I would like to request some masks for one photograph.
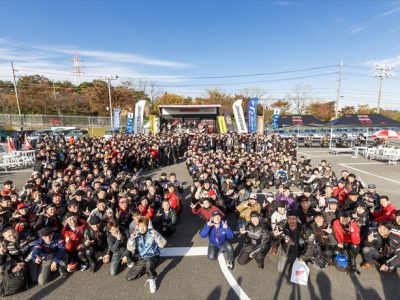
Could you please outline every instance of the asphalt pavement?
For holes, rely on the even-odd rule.
[[[111,277],[108,271],[109,265],[103,265],[94,275],[88,271],[76,272],[65,279],[56,278],[44,287],[35,286],[24,292],[6,299],[143,299],[239,299],[217,261],[209,261],[204,255],[197,256],[163,257],[158,270],[158,289],[155,295],[149,294],[149,287],[145,286],[146,277],[130,282],[125,281],[126,269],[122,270],[117,276]],[[236,265],[232,273],[237,283],[250,299],[400,299],[400,282],[398,273],[383,274],[374,269],[367,271],[361,270],[361,275],[349,275],[338,271],[333,267],[321,270],[310,267],[310,277],[308,286],[301,286],[290,283],[289,270],[281,274],[277,273],[277,257],[266,256],[264,270],[258,270],[254,261],[245,266]],[[355,159],[348,156],[331,156],[326,150],[318,148],[300,148],[301,155],[310,156],[314,165],[322,159],[327,159],[337,173],[344,169],[355,172],[366,183],[376,183],[379,193],[389,195],[396,207],[400,207],[400,166],[390,166],[361,158]],[[207,240],[201,239],[198,233],[203,224],[199,219],[191,214],[189,203],[185,200],[184,209],[175,235],[168,240],[168,247],[204,247],[208,245]],[[185,195],[189,193],[191,179],[187,172],[185,164],[181,164],[167,167],[150,173],[156,178],[162,171],[176,173],[179,180],[184,183]],[[0,173],[0,182],[11,178],[19,188],[29,176],[28,172],[17,171],[13,173]],[[358,263],[362,262],[359,255]]]

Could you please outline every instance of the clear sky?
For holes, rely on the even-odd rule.
[[[322,1],[222,1],[187,0],[183,1],[34,1],[2,1],[0,3],[0,80],[11,79],[10,61],[14,61],[19,75],[40,73],[50,78],[73,80],[71,60],[75,49],[81,59],[85,74],[82,78],[90,80],[94,78],[109,75],[119,75],[121,81],[138,77],[152,78],[165,90],[195,97],[207,88],[217,87],[230,94],[240,91],[244,88],[260,88],[267,91],[265,98],[284,97],[296,84],[309,84],[313,87],[315,98],[336,99],[336,91],[338,64],[343,60],[342,104],[352,105],[362,103],[374,105],[377,99],[378,81],[374,76],[374,63],[382,63],[396,67],[393,71],[394,76],[384,81],[382,108],[400,108],[400,1]],[[258,76],[218,78],[189,78],[270,73],[311,68],[313,70]]]

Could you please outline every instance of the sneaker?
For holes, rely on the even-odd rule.
[[[231,261],[227,261],[227,265],[228,269],[232,270],[233,268],[233,262]]]
[[[132,263],[128,263],[127,266],[129,268],[131,268],[135,265],[134,262],[130,262]]]
[[[149,287],[150,291],[151,294],[155,293],[157,288],[156,285],[156,279],[149,279],[145,282],[148,283],[149,283]]]
[[[81,264],[80,271],[83,271],[87,269],[88,265],[88,263],[86,262],[82,262]]]

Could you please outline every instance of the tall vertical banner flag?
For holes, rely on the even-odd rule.
[[[224,116],[217,116],[218,123],[220,131],[220,133],[224,134],[227,133],[227,129]]]
[[[242,106],[242,99],[238,99],[240,100],[235,101],[232,106],[236,123],[238,133],[246,133],[248,132],[246,124]]]
[[[257,121],[258,125],[257,128],[258,130],[256,131],[260,134],[263,134],[264,132],[264,116],[258,116]]]
[[[149,116],[150,128],[150,133],[154,135],[157,133],[156,122],[156,117],[155,115],[151,115]]]
[[[114,108],[114,126],[113,130],[116,131],[120,129],[120,117],[121,109],[119,108]]]
[[[146,102],[145,100],[142,100],[138,101],[135,107],[135,113],[134,124],[133,129],[134,127],[134,134],[142,134],[143,132],[143,125],[144,107]]]
[[[249,133],[252,133],[257,131],[257,112],[258,98],[252,98],[252,99],[248,101],[247,109],[248,117],[248,128]]]
[[[225,111],[224,115],[226,127],[227,127],[227,132],[233,132],[234,130],[232,120],[230,115],[228,111]]]
[[[280,111],[280,109],[279,108],[275,108],[274,111],[272,126],[273,129],[277,129],[278,127],[278,122]]]
[[[131,113],[128,113],[127,118],[127,131],[130,135],[133,131],[133,113],[129,112]]]

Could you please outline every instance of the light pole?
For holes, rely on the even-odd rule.
[[[382,87],[383,79],[385,79],[392,76],[392,72],[390,71],[394,68],[390,66],[380,65],[376,65],[375,67],[376,71],[375,75],[378,79],[379,78],[380,83],[379,84],[378,101],[377,112],[379,115],[380,111],[380,105],[381,101]]]
[[[111,131],[115,130],[114,129],[113,122],[113,114],[112,105],[111,88],[111,81],[113,80],[117,80],[118,78],[118,76],[113,77],[111,76],[107,76],[106,79],[108,81],[108,85],[109,101],[110,120]]]
[[[20,106],[18,93],[16,79],[15,71],[17,71],[14,68],[13,62],[11,62],[12,71],[14,87],[15,94],[17,106],[19,117],[21,127],[21,131],[23,127],[23,123],[22,116]]]

